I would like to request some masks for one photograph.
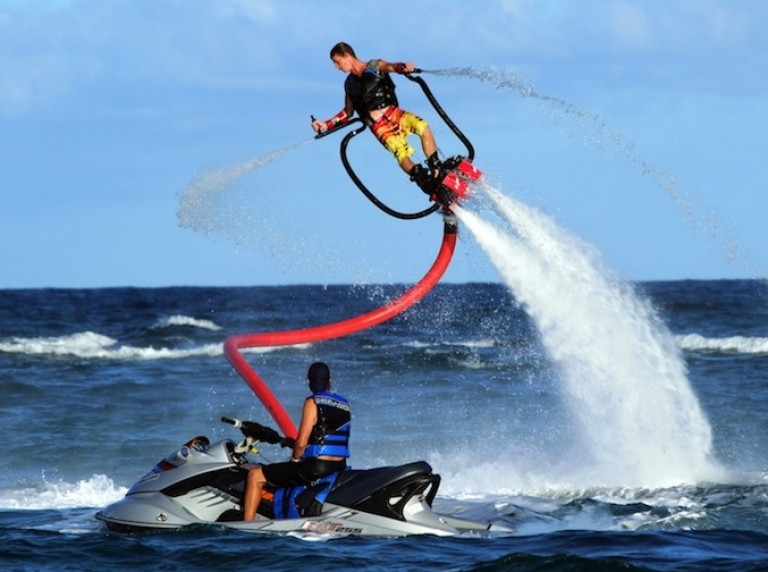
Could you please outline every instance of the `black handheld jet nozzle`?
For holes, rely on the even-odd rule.
[[[316,131],[315,139],[317,139],[321,138],[324,134],[324,133],[320,131]],[[314,125],[315,120],[316,122],[317,120],[313,114],[310,114],[311,121]]]
[[[316,131],[315,139],[319,139],[327,135],[333,131],[333,129],[328,129],[324,131]],[[313,123],[317,120],[313,114],[309,114],[312,122]]]
[[[356,117],[344,123],[338,123],[332,127],[323,131],[317,132],[314,138],[319,139],[336,132],[353,124],[362,120]],[[312,113],[310,116],[312,122],[316,121],[316,119]]]

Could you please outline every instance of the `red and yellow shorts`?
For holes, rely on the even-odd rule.
[[[371,125],[371,129],[380,142],[393,154],[399,163],[414,153],[414,149],[409,144],[407,140],[408,135],[414,134],[420,137],[428,125],[426,121],[412,113],[391,105],[379,119]]]

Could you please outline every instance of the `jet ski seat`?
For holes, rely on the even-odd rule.
[[[365,502],[373,497],[388,496],[404,496],[408,497],[423,491],[431,484],[438,485],[440,477],[432,473],[432,468],[426,461],[419,461],[397,466],[393,466],[362,470],[349,470],[341,472],[328,496],[327,501],[336,504],[347,506],[354,506]],[[427,497],[430,504],[436,493],[436,485]]]

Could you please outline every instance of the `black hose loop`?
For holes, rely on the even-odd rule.
[[[456,125],[447,114],[434,96],[424,79],[418,76],[410,74],[403,74],[410,80],[418,84],[433,107],[438,114],[467,149],[467,158],[471,163],[474,158],[474,148],[470,141]]]
[[[350,164],[347,155],[347,147],[350,141],[357,135],[366,129],[366,124],[348,133],[342,140],[340,150],[341,158],[345,169],[350,177],[359,189],[373,204],[388,215],[404,220],[412,220],[422,218],[431,214],[440,208],[440,205],[436,203],[424,210],[412,213],[406,213],[395,210],[388,206],[380,200],[369,190],[355,173]]]

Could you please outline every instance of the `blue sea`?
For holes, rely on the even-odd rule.
[[[336,386],[354,405],[353,465],[362,467],[427,459],[444,478],[435,506],[448,513],[505,524],[515,532],[450,538],[420,537],[396,539],[261,537],[210,527],[183,532],[124,536],[106,532],[93,517],[98,509],[116,500],[157,461],[191,436],[239,437],[218,419],[223,415],[272,422],[222,356],[222,343],[229,334],[312,325],[361,313],[404,291],[402,286],[329,286],[58,290],[7,290],[0,292],[0,426],[6,439],[0,482],[0,567],[4,570],[253,569],[416,570],[765,570],[768,566],[768,318],[765,284],[758,281],[683,281],[634,284],[634,295],[651,304],[677,346],[693,401],[677,400],[676,406],[697,407],[711,432],[708,451],[690,451],[700,441],[699,428],[659,418],[660,427],[636,425],[625,417],[634,407],[643,421],[659,407],[649,386],[634,387],[617,378],[604,407],[636,400],[631,409],[579,411],[582,399],[569,388],[533,321],[505,284],[440,284],[422,303],[380,327],[341,339],[301,347],[265,348],[246,355],[296,419],[303,394],[306,365],[317,358],[331,363]],[[264,450],[264,461],[282,460],[283,452]],[[584,378],[581,393],[595,391]],[[691,414],[673,409],[663,415]]]
[[[768,286],[762,279],[627,283],[605,266],[599,252],[540,213],[484,184],[479,202],[490,214],[455,206],[461,232],[474,239],[499,272],[498,283],[439,284],[421,302],[387,322],[352,335],[321,342],[247,349],[244,354],[297,422],[306,389],[306,366],[317,359],[330,363],[336,390],[348,397],[353,407],[352,466],[362,468],[427,460],[443,478],[434,509],[458,517],[496,523],[503,531],[446,538],[425,536],[394,539],[316,536],[259,536],[211,526],[176,532],[124,535],[107,532],[94,517],[98,510],[117,500],[158,461],[192,437],[205,433],[211,440],[240,437],[222,416],[275,424],[223,355],[223,341],[235,334],[290,330],[327,324],[366,313],[403,294],[411,285],[360,285],[2,290],[0,294],[0,433],[6,439],[0,469],[0,570],[209,570],[213,569],[332,570],[579,571],[583,570],[742,571],[768,570]],[[254,461],[284,461],[285,452],[264,447]]]

